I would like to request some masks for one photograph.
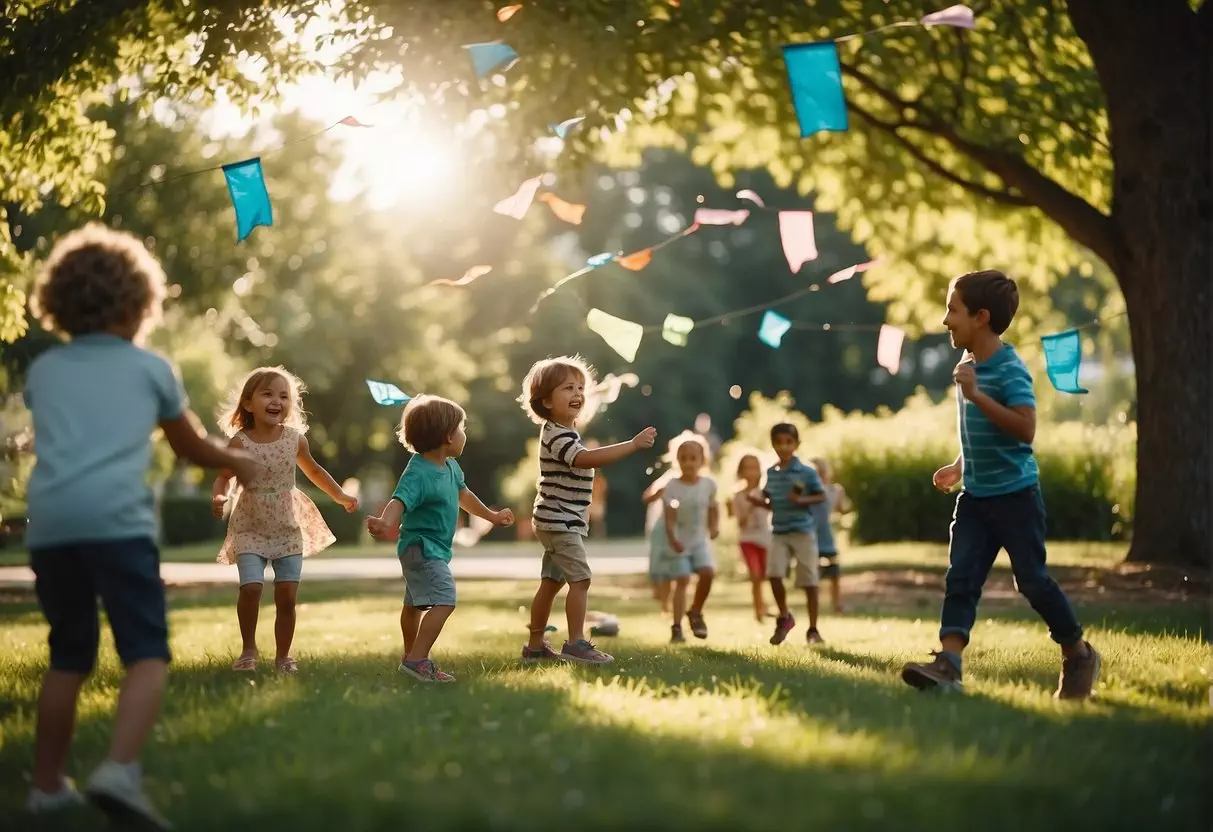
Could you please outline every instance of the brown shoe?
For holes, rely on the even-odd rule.
[[[1079,700],[1091,697],[1100,674],[1101,666],[1101,656],[1089,643],[1085,642],[1088,652],[1086,656],[1078,658],[1064,658],[1058,688],[1054,695],[1055,700]]]
[[[963,689],[961,673],[949,659],[940,653],[932,651],[933,659],[930,663],[907,663],[902,669],[902,680],[919,690],[935,690],[961,692]]]

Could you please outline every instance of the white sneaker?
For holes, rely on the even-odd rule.
[[[101,810],[116,819],[128,821],[132,820],[141,821],[163,830],[171,830],[171,826],[151,805],[141,787],[141,777],[137,767],[121,765],[107,760],[94,771],[85,788],[85,794]]]
[[[27,800],[27,810],[33,814],[47,814],[84,805],[85,800],[82,794],[77,790],[73,781],[68,778],[63,778],[60,789],[52,793],[47,793],[35,788],[31,788]]]

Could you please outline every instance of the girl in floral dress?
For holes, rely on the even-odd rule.
[[[260,474],[234,497],[226,538],[216,560],[237,566],[239,573],[238,617],[243,646],[233,670],[254,671],[259,657],[256,634],[265,567],[272,564],[274,572],[276,667],[282,673],[296,673],[297,661],[289,655],[296,623],[295,608],[303,558],[326,548],[336,540],[313,502],[295,487],[295,468],[299,467],[314,484],[351,513],[359,507],[357,498],[346,493],[328,472],[314,460],[305,434],[307,427],[301,401],[304,386],[292,373],[280,367],[262,367],[252,371],[232,394],[219,425],[231,438],[230,447],[243,449],[261,465]],[[224,470],[213,483],[212,514],[222,518],[229,496],[232,473]]]

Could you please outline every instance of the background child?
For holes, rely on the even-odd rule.
[[[668,545],[675,556],[671,571],[674,581],[672,603],[674,620],[671,630],[671,643],[685,642],[681,626],[684,610],[694,635],[701,640],[709,635],[702,611],[710,592],[714,576],[714,559],[709,540],[715,540],[719,532],[719,510],[716,501],[716,482],[702,473],[707,463],[708,444],[700,435],[681,443],[676,450],[680,476],[670,481],[664,489],[663,501]],[[695,595],[690,610],[686,610],[686,593],[691,572],[698,575]]]
[[[760,485],[762,473],[760,461],[755,454],[746,454],[738,461],[737,476],[740,483],[730,505],[738,524],[740,550],[752,585],[752,599],[756,620],[761,623],[765,622],[767,615],[763,594],[763,585],[766,580],[767,554],[771,544],[771,513],[764,503]]]
[[[40,355],[29,367],[25,400],[33,416],[37,458],[28,486],[27,542],[40,607],[49,625],[50,668],[43,679],[37,714],[33,782],[27,804],[31,813],[49,812],[81,803],[81,795],[63,774],[74,731],[79,691],[95,665],[99,643],[98,596],[104,605],[124,674],[117,706],[113,738],[106,759],[91,775],[85,793],[102,808],[120,817],[134,815],[166,827],[143,793],[139,756],[158,714],[170,659],[164,586],[160,578],[156,512],[146,479],[153,431],[159,426],[177,456],[203,466],[229,468],[241,483],[255,478],[258,465],[244,453],[210,443],[190,410],[172,365],[132,343],[158,319],[166,282],[161,266],[134,237],[91,224],[60,239],[36,279],[31,308],[43,327],[70,340]]]
[[[817,629],[819,597],[819,555],[811,506],[826,499],[822,485],[816,472],[796,457],[800,436],[794,425],[783,423],[773,426],[770,434],[773,448],[778,458],[777,464],[768,469],[765,496],[754,503],[771,509],[773,531],[771,548],[768,553],[767,572],[779,613],[770,644],[781,644],[796,623],[788,608],[784,580],[788,577],[792,559],[796,561],[796,586],[805,590],[809,625],[806,637],[809,644],[824,643]]]
[[[255,671],[258,658],[256,634],[266,564],[272,564],[274,572],[276,667],[279,672],[296,673],[298,664],[290,654],[296,622],[296,604],[303,558],[327,548],[335,539],[313,502],[295,486],[296,466],[318,487],[349,512],[357,510],[358,498],[349,494],[314,460],[306,437],[307,425],[301,399],[304,389],[299,379],[282,367],[262,367],[252,371],[231,396],[219,426],[231,437],[229,447],[247,452],[263,466],[258,476],[239,493],[230,515],[226,537],[217,557],[218,563],[237,564],[239,579],[237,610],[243,650],[232,667],[236,671]],[[221,518],[228,499],[231,471],[222,471],[213,484],[212,513]]]
[[[646,534],[649,544],[649,576],[654,599],[658,601],[662,612],[666,613],[670,611],[670,594],[672,581],[668,571],[671,564],[671,554],[668,545],[664,507],[662,500],[665,487],[679,473],[674,468],[665,472],[646,488],[642,495],[642,501],[646,506]]]
[[[535,362],[524,379],[519,402],[532,420],[541,427],[538,457],[540,472],[532,519],[536,537],[544,547],[540,585],[532,603],[529,640],[522,650],[523,662],[566,660],[589,664],[606,664],[614,661],[585,638],[584,628],[591,573],[584,547],[595,468],[606,466],[655,443],[656,430],[649,426],[630,441],[590,450],[585,447],[574,427],[585,402],[585,390],[593,382],[592,370],[578,357],[563,357]],[[544,636],[553,601],[565,582],[570,586],[565,606],[569,635],[559,655],[546,643]]]
[[[918,689],[960,689],[962,678],[962,653],[968,643],[982,589],[1000,548],[1007,549],[1017,587],[1048,625],[1052,639],[1062,647],[1063,663],[1056,696],[1067,700],[1090,697],[1100,672],[1101,656],[1083,639],[1083,631],[1067,597],[1046,571],[1046,518],[1032,446],[1036,428],[1035,397],[1030,373],[1012,346],[1001,341],[1018,307],[1016,283],[999,271],[979,271],[960,276],[949,287],[944,323],[954,347],[967,351],[955,369],[961,453],[954,462],[935,471],[932,484],[945,493],[963,480],[963,491],[957,496],[950,535],[949,561],[940,629],[941,650],[930,663],[908,663],[903,667],[902,679]]]
[[[405,591],[400,620],[404,649],[399,670],[422,682],[454,683],[456,677],[441,670],[428,655],[456,605],[456,586],[449,566],[460,507],[475,517],[506,527],[514,522],[512,510],[489,510],[465,485],[464,475],[456,460],[466,445],[465,412],[456,402],[425,394],[412,399],[403,412],[397,438],[413,453],[390,499],[378,517],[367,517],[368,530],[378,539],[397,540],[397,551],[405,581]]]
[[[825,458],[812,458],[811,463],[817,472],[825,490],[826,500],[812,504],[811,509],[813,514],[821,563],[821,576],[830,582],[832,608],[835,613],[843,613],[840,588],[840,566],[838,562],[838,554],[837,543],[832,524],[832,515],[849,512],[850,503],[842,486],[833,481],[831,467]]]

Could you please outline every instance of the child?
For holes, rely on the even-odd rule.
[[[397,540],[397,550],[406,586],[400,620],[404,649],[398,670],[425,683],[451,683],[456,677],[440,669],[428,656],[456,604],[456,590],[449,564],[460,509],[500,527],[514,523],[512,510],[491,511],[465,485],[464,475],[456,459],[466,446],[465,411],[456,403],[436,396],[420,395],[411,400],[403,412],[398,433],[400,442],[413,453],[388,503],[378,517],[367,517],[368,530],[378,539]]]
[[[714,559],[709,540],[715,540],[719,532],[719,511],[716,502],[716,482],[710,477],[702,475],[708,452],[707,442],[700,435],[682,442],[676,450],[680,476],[670,481],[664,489],[663,501],[668,546],[675,556],[670,573],[675,582],[673,593],[673,624],[671,630],[671,643],[681,643],[685,641],[681,625],[684,609],[693,634],[702,640],[709,634],[702,612],[714,579]],[[690,610],[686,610],[686,593],[691,572],[698,575],[695,595]]]
[[[835,613],[840,614],[844,612],[841,601],[840,584],[840,568],[838,562],[837,546],[831,522],[831,516],[836,513],[847,513],[850,509],[850,504],[844,489],[832,479],[832,470],[828,462],[822,458],[814,458],[810,462],[820,476],[827,499],[823,502],[814,503],[811,508],[814,518],[821,564],[821,575],[830,581],[832,608]]]
[[[746,454],[738,462],[737,475],[740,485],[731,503],[731,509],[738,523],[740,549],[751,582],[754,613],[759,624],[765,622],[767,615],[762,589],[766,578],[767,554],[771,544],[771,511],[764,505],[756,505],[755,502],[763,502],[760,486],[762,472],[759,458],[753,454]]]
[[[672,469],[667,471],[651,483],[642,494],[642,501],[646,506],[646,533],[649,543],[649,576],[654,599],[658,601],[662,613],[668,613],[670,609],[670,597],[672,581],[668,573],[672,558],[669,552],[663,503],[662,499],[666,484],[678,474]]]
[[[585,637],[584,626],[591,575],[584,546],[595,469],[623,459],[638,450],[653,447],[656,431],[650,426],[629,441],[592,450],[585,448],[574,426],[585,403],[585,390],[593,382],[592,371],[579,357],[562,357],[537,361],[524,378],[519,402],[532,420],[541,427],[538,457],[540,473],[533,512],[533,525],[537,539],[544,547],[540,585],[532,602],[529,641],[521,650],[524,663],[565,660],[588,664],[610,664],[614,658],[601,652]],[[554,599],[566,582],[570,585],[565,605],[569,635],[559,655],[545,642],[544,635]]]
[[[358,498],[349,494],[313,458],[306,436],[307,426],[301,400],[304,389],[299,379],[282,367],[262,367],[252,371],[232,393],[219,426],[231,437],[229,447],[246,451],[263,466],[260,475],[239,494],[230,514],[226,538],[217,556],[217,562],[237,565],[239,580],[237,612],[243,650],[231,668],[236,671],[255,671],[258,659],[256,633],[266,565],[272,565],[274,573],[276,668],[280,673],[297,673],[298,663],[290,654],[296,622],[296,604],[303,559],[326,548],[336,541],[313,502],[295,487],[296,466],[318,487],[349,512],[357,510]],[[221,471],[213,484],[212,513],[222,518],[231,480],[230,471]]]
[[[1032,445],[1037,425],[1032,377],[1012,346],[1000,340],[1018,308],[1017,284],[999,270],[971,272],[954,279],[949,289],[943,325],[948,329],[952,345],[967,352],[954,370],[959,414],[960,455],[933,474],[933,485],[945,493],[964,480],[954,508],[940,632],[941,649],[930,663],[907,663],[902,672],[903,681],[919,689],[961,689],[963,652],[968,643],[983,586],[1000,548],[1007,549],[1017,587],[1048,625],[1052,639],[1061,646],[1063,661],[1056,698],[1081,699],[1091,696],[1100,672],[1101,657],[1083,638],[1083,631],[1064,592],[1046,572],[1046,517]]]
[[[767,471],[766,489],[762,497],[752,500],[756,505],[769,508],[772,514],[773,537],[767,560],[767,574],[779,612],[770,644],[781,644],[796,623],[788,608],[784,581],[789,574],[791,559],[797,561],[795,586],[805,590],[809,623],[806,639],[810,645],[824,643],[817,629],[818,606],[819,555],[811,506],[826,499],[824,490],[816,472],[796,457],[800,437],[794,424],[780,423],[771,428],[770,437],[779,462]]]
[[[98,596],[103,603],[125,673],[116,710],[114,733],[107,758],[91,775],[85,793],[101,808],[124,820],[134,817],[167,828],[142,791],[139,755],[156,720],[170,659],[164,586],[160,578],[156,511],[146,479],[153,430],[159,425],[176,455],[201,466],[230,469],[241,483],[255,478],[258,465],[246,454],[210,443],[190,410],[172,365],[135,344],[158,319],[166,283],[161,267],[136,238],[91,223],[58,241],[36,281],[30,309],[45,329],[65,336],[69,342],[41,354],[29,367],[25,397],[33,417],[38,457],[28,484],[28,545],[39,605],[49,625],[50,668],[44,677],[38,704],[33,781],[27,805],[33,813],[50,812],[82,803],[81,795],[63,774],[74,731],[78,693],[95,666],[99,641]]]

